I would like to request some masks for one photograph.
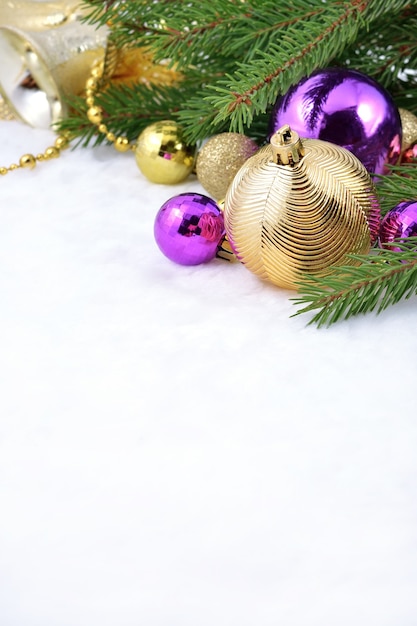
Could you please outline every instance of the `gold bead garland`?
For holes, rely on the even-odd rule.
[[[28,153],[21,156],[18,163],[13,163],[8,166],[0,166],[0,175],[3,176],[12,171],[19,169],[32,169],[36,166],[38,162],[44,162],[60,156],[61,151],[65,149],[69,146],[70,140],[69,134],[59,134],[56,139],[53,146],[47,147],[44,152],[35,155]]]
[[[109,130],[107,126],[103,121],[103,109],[95,103],[95,99],[99,85],[104,73],[104,61],[94,63],[91,71],[91,75],[86,82],[85,97],[86,103],[88,107],[87,114],[88,119],[97,129],[99,133],[103,134],[110,143],[112,143],[117,151],[123,153],[136,148],[136,143],[130,143],[126,136],[117,136]]]
[[[19,169],[33,169],[38,163],[60,157],[59,156],[61,151],[69,146],[70,140],[68,134],[59,134],[56,139],[53,146],[47,147],[45,151],[36,155],[28,153],[21,156],[18,163],[13,163],[8,166],[0,166],[0,175],[3,176],[12,171]],[[11,121],[15,119],[3,98],[0,98],[0,116],[3,121]]]

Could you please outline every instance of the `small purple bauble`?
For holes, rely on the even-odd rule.
[[[196,265],[209,261],[215,257],[219,243],[224,233],[224,225],[223,214],[214,200],[202,194],[189,192],[174,196],[163,204],[157,214],[154,226],[154,234],[156,242],[165,256],[176,263],[183,265]]]
[[[324,140],[348,149],[362,162],[370,173],[382,174],[388,171],[387,165],[397,163],[401,152],[402,128],[400,113],[390,94],[373,79],[358,71],[341,68],[328,68],[314,72],[308,77],[303,79],[276,102],[271,113],[269,128],[269,137],[286,123],[302,137]]]
[[[401,202],[388,212],[382,220],[380,230],[380,245],[384,247],[384,244],[393,242],[394,240],[408,237],[417,236],[417,200],[410,200]],[[400,251],[399,247],[389,246],[389,250]]]

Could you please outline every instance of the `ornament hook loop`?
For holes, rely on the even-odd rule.
[[[287,124],[278,129],[272,136],[270,142],[275,163],[279,165],[293,165],[299,162],[304,155],[304,150],[303,145],[297,132],[291,130],[290,126]]]

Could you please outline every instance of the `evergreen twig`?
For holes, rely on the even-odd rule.
[[[309,277],[299,284],[299,296],[293,299],[294,304],[303,306],[293,316],[318,310],[310,320],[308,324],[315,324],[319,327],[328,326],[340,320],[349,318],[356,315],[374,311],[379,314],[389,306],[417,294],[417,237],[410,237],[390,244],[400,250],[384,249],[368,255],[349,255],[360,265],[335,267],[329,275],[324,277]]]
[[[186,74],[193,70],[195,79],[182,89],[178,112],[174,114],[183,125],[188,140],[194,142],[221,131],[228,130],[257,134],[258,119],[263,121],[274,101],[293,84],[315,69],[331,64],[349,65],[370,74],[392,88],[402,106],[410,103],[410,109],[417,109],[411,98],[417,95],[415,76],[408,73],[417,60],[417,47],[414,34],[417,23],[417,6],[413,0],[355,0],[351,2],[340,0],[293,0],[289,3],[280,3],[275,0],[194,0],[182,1],[162,0],[150,3],[143,0],[116,1],[112,0],[83,0],[86,10],[86,19],[96,24],[111,24],[112,39],[119,45],[151,47],[156,60],[169,59]],[[139,110],[142,100],[140,93],[135,107]],[[152,116],[153,103],[148,108]]]

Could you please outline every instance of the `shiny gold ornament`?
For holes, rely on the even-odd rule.
[[[401,152],[405,151],[413,144],[417,142],[417,117],[410,111],[405,109],[399,108],[400,117],[402,126],[402,139]]]
[[[37,31],[25,31],[15,26],[4,26],[0,28],[0,93],[14,115],[23,121],[35,127],[50,128],[68,114],[67,95],[79,95],[83,92],[86,80],[90,73],[93,62],[104,57],[108,31],[107,27],[98,27],[82,22],[79,17],[60,27]]]
[[[150,182],[165,184],[175,184],[181,182],[192,172],[195,161],[195,146],[190,145],[185,142],[181,128],[176,122],[167,120],[154,123],[143,130],[138,139],[135,149],[135,159],[140,170]]]
[[[244,162],[258,150],[258,146],[254,140],[240,133],[227,132],[215,135],[208,139],[199,152],[196,161],[196,172],[198,180],[207,192],[216,200],[224,198],[227,190],[235,175]]]
[[[271,142],[247,160],[236,175],[226,195],[224,211],[226,234],[238,258],[250,270],[260,277],[284,288],[296,289],[299,281],[307,275],[319,276],[329,273],[330,266],[355,264],[348,255],[367,253],[378,232],[380,213],[375,190],[369,174],[361,162],[347,150],[327,142],[313,139],[301,139],[287,126],[283,126],[272,136]]]

